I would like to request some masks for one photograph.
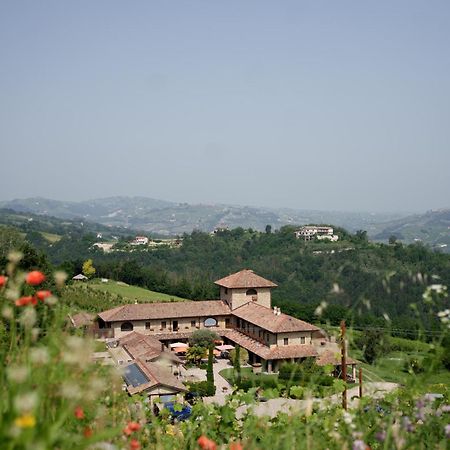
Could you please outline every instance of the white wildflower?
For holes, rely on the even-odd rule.
[[[8,254],[8,259],[11,263],[16,264],[23,258],[23,253],[22,253],[18,251],[13,251]]]
[[[319,305],[315,310],[315,315],[320,316],[321,316],[326,308],[327,308],[328,304],[326,301],[322,301]]]
[[[24,394],[16,396],[14,400],[14,406],[17,411],[21,413],[29,412],[33,410],[36,406],[38,400],[38,396],[36,392],[29,392]]]
[[[66,382],[61,385],[60,392],[61,396],[68,399],[79,400],[82,396],[82,394],[81,390],[78,385],[77,385],[72,382]]]
[[[35,309],[31,307],[27,307],[20,316],[19,321],[25,328],[32,328],[34,324],[35,324],[37,319],[37,315]]]
[[[58,300],[55,296],[49,296],[44,299],[44,303],[50,306],[52,306],[56,304]]]
[[[33,342],[36,342],[40,334],[41,330],[40,328],[34,327],[31,331],[31,338]]]
[[[40,364],[47,364],[49,361],[49,355],[48,350],[44,347],[37,347],[39,348],[34,348],[30,350],[30,359],[33,363]]]
[[[14,312],[13,308],[9,306],[5,306],[2,310],[2,316],[7,320],[12,320],[14,316]]]
[[[333,293],[338,294],[342,292],[342,291],[338,283],[333,283],[332,290],[331,288],[331,293]]]
[[[7,287],[9,288],[7,290],[6,288],[5,294],[4,294],[7,299],[13,301],[17,300],[20,296],[20,291],[16,288]]]
[[[383,313],[383,318],[388,322],[392,321],[391,320],[388,314],[387,313]]]
[[[29,375],[29,371],[27,367],[25,366],[11,366],[6,369],[8,378],[11,382],[20,383],[18,384],[23,383],[27,379]]]
[[[56,283],[58,287],[62,287],[67,279],[68,276],[66,272],[62,271],[56,271],[54,274],[54,278]]]

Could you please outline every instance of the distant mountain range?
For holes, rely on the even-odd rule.
[[[145,197],[111,197],[77,202],[70,202],[36,198],[18,199],[0,202],[0,208],[7,208],[17,211],[66,219],[74,219],[94,222],[111,227],[124,227],[131,230],[139,230],[166,236],[177,235],[197,229],[204,231],[210,231],[220,227],[234,228],[239,227],[263,230],[270,224],[274,230],[284,225],[321,224],[330,224],[343,227],[352,232],[360,229],[366,230],[371,238],[378,240],[388,240],[391,234],[408,243],[418,240],[434,245],[450,245],[449,227],[450,223],[450,210],[431,211],[421,215],[409,215],[405,213],[376,213],[302,210],[267,208],[218,204],[197,204],[177,203]]]
[[[177,203],[143,197],[111,197],[77,202],[70,202],[36,198],[18,199],[0,202],[0,208],[7,208],[17,211],[57,217],[65,219],[82,219],[110,226],[117,226],[143,230],[164,235],[174,235],[198,229],[205,231],[211,231],[218,227],[226,227],[231,228],[240,227],[262,230],[269,224],[274,228],[290,224],[327,223],[342,226],[350,231],[355,231],[359,229],[372,230],[376,224],[401,218],[406,214],[380,214],[264,208],[255,207],[217,204],[197,204]]]

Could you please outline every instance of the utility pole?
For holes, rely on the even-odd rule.
[[[344,382],[344,388],[342,396],[342,405],[343,409],[347,410],[347,377],[346,354],[346,346],[345,342],[346,328],[345,320],[342,320],[340,326],[341,324],[341,370],[342,378]]]
[[[363,395],[362,380],[362,369],[360,366],[359,371],[359,396],[361,399]]]

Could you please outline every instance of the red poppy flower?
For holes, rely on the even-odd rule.
[[[0,288],[6,285],[7,281],[7,277],[3,275],[0,275]]]
[[[198,438],[197,442],[202,450],[216,450],[217,446],[215,442],[204,435],[203,435]]]
[[[74,411],[74,415],[76,419],[80,420],[84,418],[84,413],[83,409],[79,406],[77,406]]]
[[[26,279],[26,283],[33,286],[36,286],[42,283],[46,278],[45,276],[42,272],[38,271],[32,271],[27,274]]]
[[[51,296],[53,294],[48,290],[40,290],[36,292],[36,296],[39,300],[43,301],[47,298]]]
[[[243,450],[243,447],[241,443],[239,442],[233,442],[232,444],[231,442],[229,449],[232,450]]]
[[[33,303],[33,301],[34,297],[30,296],[23,296],[15,301],[15,305],[21,307],[21,306],[25,306],[29,304]]]
[[[91,428],[89,427],[85,427],[83,431],[83,434],[85,438],[88,438],[92,436],[93,434],[93,432]]]
[[[132,432],[140,430],[141,426],[139,423],[135,422],[129,422],[127,426]]]
[[[134,439],[133,438],[130,442],[130,450],[140,450],[141,446],[138,440]]]

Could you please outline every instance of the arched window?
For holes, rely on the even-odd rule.
[[[214,318],[207,318],[204,322],[204,326],[206,327],[210,327],[217,326],[217,320]]]
[[[121,331],[133,331],[133,324],[130,322],[123,322],[121,325]]]
[[[246,295],[249,296],[255,296],[257,295],[257,291],[254,289],[249,289],[246,291]]]

